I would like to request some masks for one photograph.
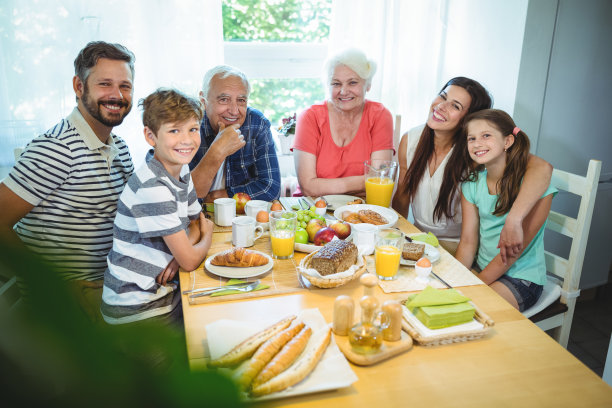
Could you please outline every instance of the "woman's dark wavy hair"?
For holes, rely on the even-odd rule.
[[[457,128],[453,137],[453,150],[444,171],[443,178],[437,202],[433,211],[434,219],[439,220],[444,216],[450,219],[454,218],[453,199],[457,193],[462,179],[465,175],[468,162],[464,160],[463,152],[466,148],[466,142],[463,133],[462,122]],[[407,171],[401,186],[400,194],[407,195],[411,203],[413,199],[428,163],[434,152],[434,132],[426,123],[415,151],[414,157]],[[465,116],[473,112],[490,108],[492,104],[492,98],[484,87],[477,81],[464,77],[455,77],[448,81],[441,89],[440,93],[453,84],[466,90],[472,98]]]
[[[506,156],[506,165],[502,176],[497,184],[498,197],[493,214],[500,216],[509,212],[519,192],[520,186],[525,173],[529,157],[530,143],[528,137],[523,131],[519,130],[514,137],[514,143],[507,149]],[[465,118],[463,128],[463,134],[467,135],[467,127],[470,122],[474,120],[484,120],[499,131],[505,136],[513,134],[513,131],[516,126],[511,116],[502,110],[494,109],[486,109],[471,114]],[[463,181],[476,181],[478,177],[478,172],[484,170],[484,165],[477,165],[471,159],[467,147],[463,151],[465,160],[470,164],[468,172]],[[463,137],[467,142],[467,136]]]

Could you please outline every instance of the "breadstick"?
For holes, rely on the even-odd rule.
[[[327,333],[318,340],[316,345],[312,348],[301,358],[287,370],[263,384],[253,388],[251,391],[251,396],[260,396],[279,391],[289,387],[301,381],[315,368],[331,340],[331,329],[327,327]]]
[[[253,356],[248,362],[245,367],[241,366],[239,370],[235,373],[235,377],[241,387],[246,389],[255,377],[262,369],[278,352],[281,348],[301,331],[304,326],[303,322],[292,326],[275,335],[259,347]]]
[[[296,317],[295,315],[294,315],[284,319],[260,332],[254,334],[236,346],[227,353],[215,360],[211,360],[208,364],[209,367],[229,367],[234,366],[253,355],[259,346],[267,340],[279,332],[287,328]]]
[[[310,327],[306,326],[289,342],[285,345],[263,369],[259,373],[252,382],[252,387],[254,388],[268,381],[289,367],[293,363],[306,347],[312,333],[312,329]]]

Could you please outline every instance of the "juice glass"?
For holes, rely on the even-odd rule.
[[[291,259],[294,255],[294,250],[295,234],[297,222],[297,214],[293,212],[277,211],[270,212],[270,234],[273,258],[278,259]]]
[[[383,229],[378,232],[375,250],[375,267],[378,278],[382,280],[391,280],[395,279],[399,267],[403,246],[404,237],[402,232],[395,229]]]
[[[386,207],[390,206],[396,178],[398,170],[398,166],[396,162],[383,160],[369,160],[364,163],[365,168],[364,175],[365,179],[366,203]]]

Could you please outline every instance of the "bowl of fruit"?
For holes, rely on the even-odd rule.
[[[298,225],[295,236],[295,251],[311,253],[319,249],[327,243],[334,239],[351,240],[351,227],[349,223],[343,221],[331,220],[326,220],[323,216],[316,213],[311,207],[310,209],[297,211],[297,221]]]

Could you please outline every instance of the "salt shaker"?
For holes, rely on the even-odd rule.
[[[334,334],[339,335],[346,336],[353,324],[354,312],[354,303],[353,299],[345,295],[339,295],[334,302],[333,317],[333,324],[332,326]]]
[[[401,339],[402,321],[402,307],[399,302],[393,300],[389,300],[384,303],[382,307],[382,311],[386,313],[389,317],[389,326],[383,330],[383,339],[386,341],[398,341]]]

